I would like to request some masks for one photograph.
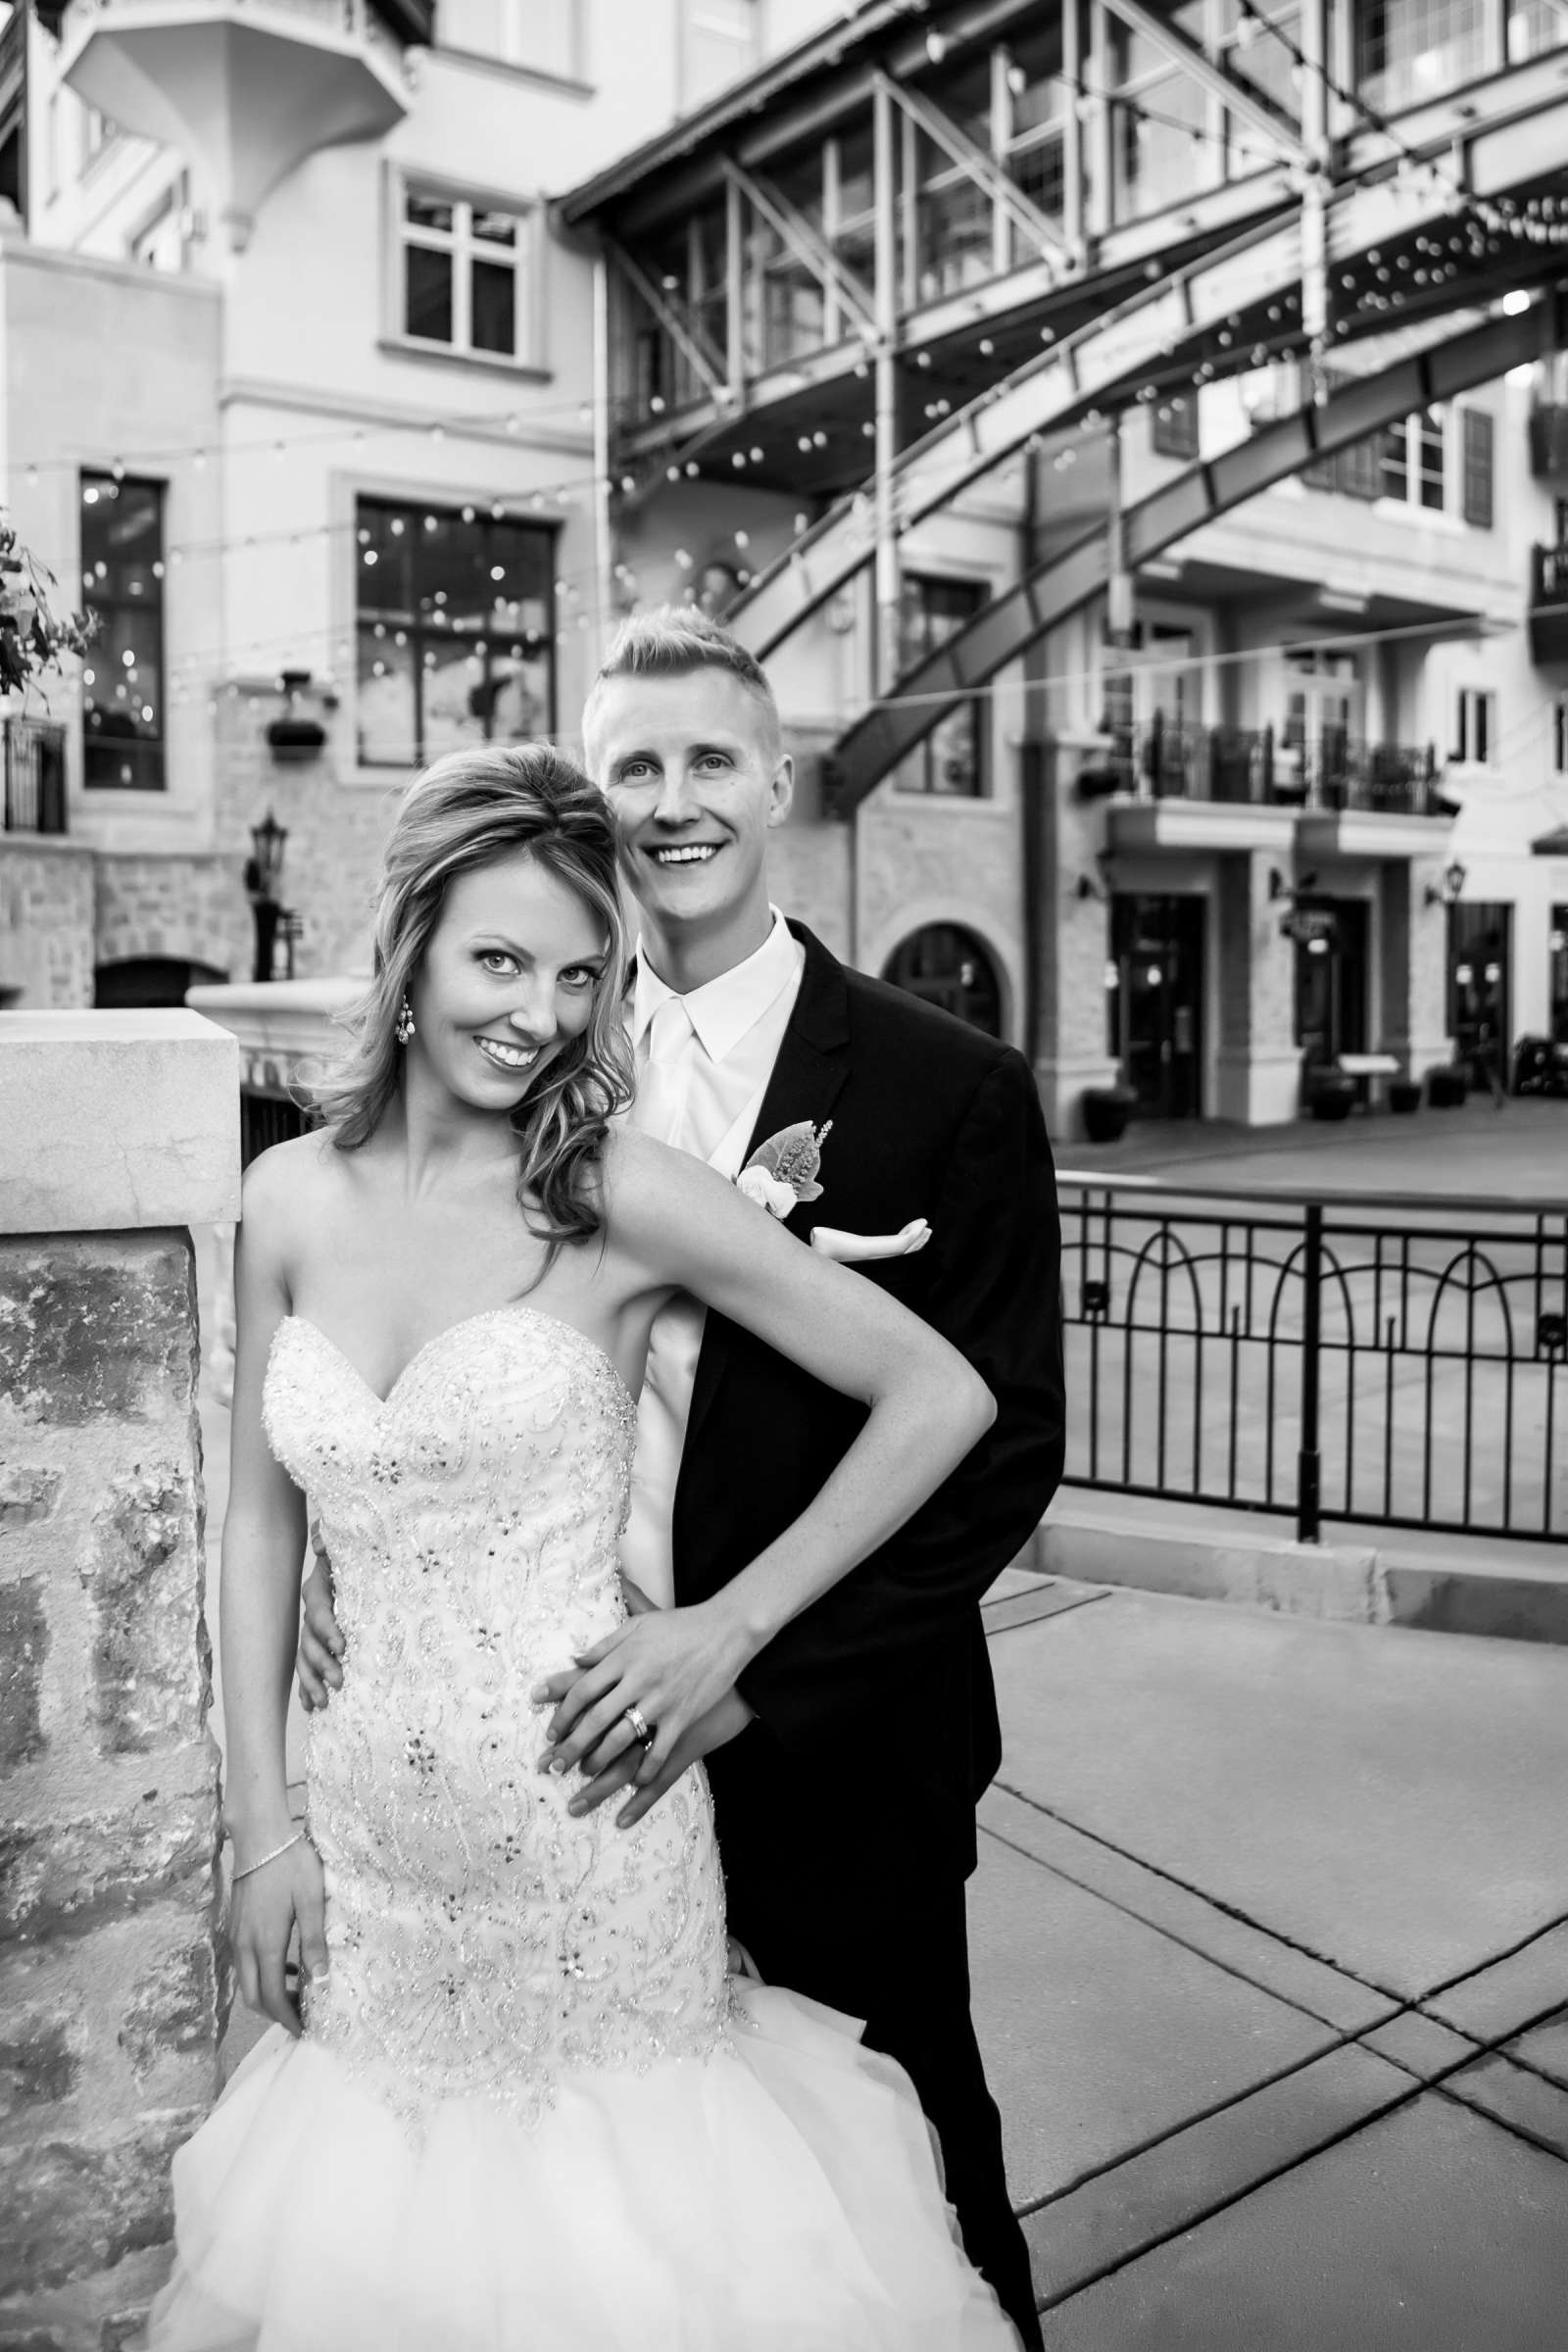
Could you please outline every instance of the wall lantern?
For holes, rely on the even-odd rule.
[[[1461,861],[1454,859],[1445,869],[1441,884],[1428,882],[1425,889],[1424,904],[1429,906],[1440,904],[1451,906],[1459,901],[1467,876],[1467,869]]]
[[[278,823],[270,808],[265,817],[250,829],[254,852],[245,866],[244,883],[251,904],[256,936],[252,979],[268,983],[274,978],[274,956],[280,921],[286,913],[280,903],[284,848],[288,829]]]
[[[298,708],[299,697],[311,687],[313,673],[304,669],[286,669],[279,675],[278,688],[285,701],[284,714],[268,724],[266,733],[274,760],[284,762],[311,759],[319,754],[326,742],[326,729],[318,719],[301,714]]]

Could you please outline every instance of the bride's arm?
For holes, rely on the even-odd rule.
[[[233,1844],[235,1878],[229,1926],[242,1998],[296,2033],[299,2017],[285,1990],[284,1968],[292,1927],[300,1925],[302,1970],[314,1975],[326,1969],[320,1865],[309,1843],[295,1840],[287,1794],[284,1724],[295,1646],[306,1526],[305,1499],[270,1449],[262,1421],[262,1387],[272,1338],[289,1305],[283,1254],[287,1197],[296,1187],[270,1153],[247,1171],[235,1258],[236,1352],[231,1433],[229,1499],[222,1536],[220,1627],[225,1736],[225,1819]]]
[[[591,1754],[633,1705],[658,1733],[635,1777],[643,1788],[655,1781],[685,1732],[728,1691],[772,1636],[888,1540],[952,1472],[990,1427],[996,1411],[991,1394],[958,1351],[874,1285],[808,1249],[729,1185],[683,1154],[629,1135],[615,1140],[606,1176],[607,1220],[612,1242],[657,1283],[674,1285],[749,1330],[809,1374],[868,1408],[859,1434],[801,1517],[709,1601],[635,1619],[578,1662],[588,1664],[551,1721],[556,1763],[564,1768]],[[755,1433],[760,1452],[769,1442],[765,1426]]]

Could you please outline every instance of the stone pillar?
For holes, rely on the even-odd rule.
[[[1427,903],[1427,887],[1441,887],[1442,861],[1435,858],[1389,859],[1382,864],[1379,880],[1380,979],[1384,1016],[1380,1044],[1400,1056],[1408,1076],[1419,1083],[1430,1069],[1449,1063],[1453,1045],[1447,1034],[1446,916],[1442,901]]]
[[[1219,861],[1214,949],[1218,958],[1218,1018],[1215,1116],[1248,1125],[1266,1125],[1291,1120],[1298,1114],[1300,1055],[1295,1037],[1295,949],[1281,929],[1287,903],[1269,898],[1269,875],[1285,861],[1277,849],[1225,854]]]
[[[1111,747],[1103,736],[1059,734],[1025,766],[1025,939],[1034,980],[1033,1061],[1049,1130],[1057,1146],[1083,1135],[1082,1102],[1087,1089],[1114,1084],[1120,1071],[1107,1043],[1105,968],[1109,953],[1109,908],[1098,859],[1108,844],[1103,801],[1080,795],[1076,784],[1081,771],[1103,766]]]
[[[203,1612],[203,1493],[195,1401],[198,1344],[190,1225],[238,1213],[237,1051],[233,1040],[191,1012],[16,1013],[0,1020],[0,2340],[40,2352],[107,2352],[128,2340],[168,2264],[171,2158],[213,2099],[227,1990],[218,1943],[218,1750],[207,1728],[211,1653]]]

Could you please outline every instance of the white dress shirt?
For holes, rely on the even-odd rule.
[[[630,1118],[733,1180],[743,1163],[802,981],[806,954],[775,907],[769,937],[747,960],[680,999],[688,1023],[661,1023],[678,1042],[660,1041],[660,1065],[646,1087],[655,1016],[674,996],[639,949],[631,1023],[638,1088]],[[655,1319],[641,1397],[629,1514],[620,1551],[625,1573],[661,1607],[673,1601],[672,1510],[706,1311],[700,1303],[684,1296],[672,1299]]]

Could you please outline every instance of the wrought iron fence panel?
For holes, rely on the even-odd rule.
[[[1568,1541],[1568,1454],[1561,1424],[1568,1392],[1568,1211],[1461,1202],[1429,1212],[1368,1194],[1329,1201],[1184,1197],[1148,1180],[1117,1184],[1062,1175],[1069,1482],[1293,1515],[1303,1538],[1315,1538],[1324,1518]]]

